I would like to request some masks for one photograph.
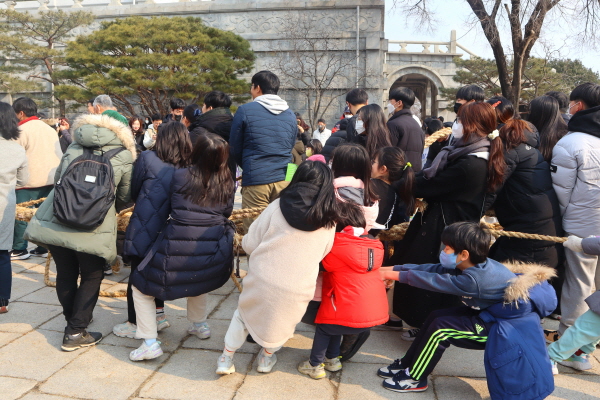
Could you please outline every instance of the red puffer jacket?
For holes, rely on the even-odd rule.
[[[355,236],[344,231],[335,234],[335,238],[332,250],[322,261],[324,267],[322,301],[315,322],[319,324],[333,324],[357,328],[371,327],[384,323],[388,320],[388,305],[385,287],[378,270],[382,265],[384,254],[383,244],[378,240]]]

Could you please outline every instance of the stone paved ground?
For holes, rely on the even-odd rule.
[[[185,299],[166,303],[166,312],[172,326],[159,334],[165,354],[158,359],[135,363],[128,360],[128,353],[142,343],[138,340],[120,338],[112,335],[112,326],[126,320],[126,302],[124,298],[100,298],[89,330],[102,332],[105,336],[97,346],[68,353],[60,350],[64,321],[54,288],[46,287],[43,280],[44,260],[37,258],[13,263],[13,291],[9,314],[0,315],[0,400],[55,400],[78,399],[135,400],[233,399],[238,400],[261,399],[339,399],[350,400],[401,399],[450,399],[468,400],[489,398],[485,380],[482,352],[450,348],[433,373],[429,390],[423,393],[398,394],[383,389],[375,371],[403,354],[410,344],[399,339],[399,333],[375,328],[360,352],[337,373],[328,373],[328,379],[316,381],[297,373],[296,364],[308,358],[314,329],[300,323],[295,335],[278,354],[279,360],[272,373],[266,375],[255,372],[258,346],[246,343],[235,356],[237,373],[222,378],[215,374],[216,361],[222,349],[224,335],[237,304],[238,292],[231,282],[209,295],[211,338],[203,341],[186,333]],[[594,353],[593,371],[582,373],[560,366],[552,399],[600,399],[600,349]],[[130,269],[125,269],[119,273],[105,279],[102,286],[104,290],[124,289]],[[546,321],[544,326],[555,327],[555,321]]]

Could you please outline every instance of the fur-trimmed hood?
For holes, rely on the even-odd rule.
[[[137,155],[134,137],[130,128],[119,121],[106,115],[90,114],[86,114],[77,118],[73,123],[74,141],[84,147],[102,147],[108,145],[123,145],[126,149],[130,151],[134,160],[136,159]]]
[[[503,264],[512,272],[518,275],[511,281],[505,290],[504,299],[505,303],[517,303],[520,301],[529,301],[530,297],[530,290],[535,286],[557,276],[556,272],[554,269],[541,264],[534,263],[514,262],[504,262]]]

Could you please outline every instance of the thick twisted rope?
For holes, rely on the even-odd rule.
[[[434,133],[427,138],[425,139],[425,143],[424,147],[427,148],[437,141],[442,138],[446,138],[452,133],[452,129],[448,127],[446,127]]]

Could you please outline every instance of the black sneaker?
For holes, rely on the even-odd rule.
[[[252,337],[250,334],[248,334],[246,340],[248,343],[252,343],[256,344],[256,342]]]
[[[29,253],[26,249],[21,251],[16,250],[12,250],[10,253],[10,256],[11,260],[24,260],[30,258],[30,254]]]
[[[344,335],[342,341],[340,348],[340,361],[346,361],[352,358],[358,351],[366,341],[370,335],[370,329],[359,334],[349,335]]]
[[[414,341],[419,332],[420,329],[414,328],[402,333],[401,338],[402,340],[406,341],[410,341],[410,342]]]
[[[379,325],[382,327],[384,327],[393,330],[399,330],[403,329],[403,324],[402,320],[398,320],[396,321],[389,319],[388,320],[386,323]]]
[[[87,347],[92,346],[99,342],[102,338],[102,334],[98,332],[89,332],[85,331],[77,335],[66,334],[64,335],[63,342],[61,349],[68,352],[76,350],[83,347]]]
[[[392,378],[386,379],[382,382],[383,387],[389,390],[402,393],[407,392],[421,392],[427,390],[428,386],[427,379],[416,381],[409,377],[404,374],[397,374],[399,375]]]
[[[379,377],[386,378],[392,378],[398,373],[405,370],[406,368],[401,365],[401,361],[400,359],[396,359],[393,363],[386,367],[383,367],[378,370],[377,374]]]
[[[48,250],[42,247],[37,247],[37,248],[29,252],[30,255],[41,257],[45,257],[44,258],[48,256]]]
[[[105,264],[104,269],[104,275],[112,275],[113,273],[112,266],[108,264]]]

